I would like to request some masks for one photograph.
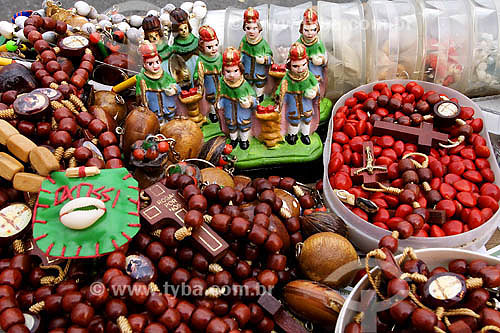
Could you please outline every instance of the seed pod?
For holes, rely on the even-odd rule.
[[[346,238],[347,233],[347,229],[345,224],[342,220],[332,213],[326,212],[314,211],[313,213],[300,217],[303,234],[307,237],[317,233],[326,232],[331,232],[336,233]]]

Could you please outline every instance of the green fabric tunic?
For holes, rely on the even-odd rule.
[[[251,96],[255,97],[256,95],[255,91],[249,83],[245,79],[239,87],[233,88],[229,87],[226,83],[222,77],[219,83],[220,84],[219,97],[222,98],[222,97],[230,99],[234,101],[239,101],[240,98],[245,97]]]
[[[279,97],[282,85],[284,80],[288,81],[287,82],[287,88],[286,92],[296,94],[303,94],[307,89],[311,89],[315,87],[318,83],[318,82],[315,76],[309,74],[307,78],[301,81],[298,81],[291,78],[288,71],[287,72],[276,91],[276,95]]]
[[[309,46],[303,41],[303,37],[302,36],[296,41],[302,44],[306,47],[306,52],[309,58],[310,57],[314,55],[323,55],[326,53],[326,49],[323,43],[319,38],[316,42]]]
[[[167,59],[170,55],[171,51],[170,48],[166,42],[162,41],[160,43],[155,46],[157,46],[157,50],[162,60],[163,60]]]
[[[175,79],[165,71],[164,72],[161,78],[155,80],[148,77],[145,73],[145,69],[143,68],[140,73],[136,77],[136,94],[140,95],[141,91],[140,82],[144,79],[148,91],[160,91],[164,90],[174,83],[175,86],[176,82]]]
[[[194,52],[196,52],[198,47],[198,38],[191,33],[186,38],[176,37],[172,46],[171,49],[172,52],[177,54],[182,55]]]
[[[211,74],[220,74],[222,70],[222,55],[219,53],[217,56],[213,57],[209,57],[205,55],[202,53],[200,53],[197,61],[196,68],[198,69],[194,74],[194,80],[198,80],[200,76],[200,63],[203,65],[204,75]]]
[[[260,42],[254,45],[249,43],[248,42],[246,36],[244,36],[240,44],[240,51],[245,53],[253,57],[260,56],[268,56],[272,57],[273,54],[271,49],[269,45],[263,37]]]

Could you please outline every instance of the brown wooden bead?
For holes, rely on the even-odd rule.
[[[23,29],[23,32],[24,36],[28,36],[31,31],[35,31],[37,30],[35,26],[27,24],[26,23]]]
[[[381,248],[385,247],[393,253],[397,253],[396,252],[398,248],[398,240],[390,235],[389,235],[382,237],[379,242],[378,247]]]
[[[26,310],[35,302],[34,297],[34,291],[22,290],[18,293],[18,294],[16,298],[20,308],[23,310]]]
[[[179,262],[186,264],[190,264],[192,261],[194,256],[194,252],[192,248],[188,247],[183,247],[178,251],[177,256]]]
[[[59,314],[62,309],[62,301],[63,297],[64,296],[55,294],[53,295],[49,295],[44,299],[45,305],[45,310],[50,314]]]
[[[0,313],[9,308],[17,308],[18,306],[18,305],[15,298],[10,296],[5,296],[1,298],[0,299]]]
[[[231,222],[231,216],[224,214],[218,214],[214,215],[210,224],[211,227],[216,231],[222,233],[226,233]]]
[[[244,280],[242,284],[247,292],[248,293],[244,296],[250,297],[254,297],[259,295],[259,285],[258,281],[254,278],[251,278]]]
[[[412,224],[414,231],[417,231],[421,229],[424,225],[424,220],[421,215],[417,214],[409,214],[405,219],[411,224]]]
[[[49,49],[42,52],[40,56],[42,63],[46,65],[51,61],[56,61],[56,56],[53,50]]]
[[[85,53],[82,57],[82,61],[88,61],[92,63],[95,63],[95,56],[94,58],[93,54],[89,53]]]
[[[85,147],[82,146],[75,149],[74,155],[75,159],[79,162],[85,162],[93,156],[92,151],[89,149]]]
[[[449,271],[445,268],[440,266],[441,267],[437,267],[433,269],[430,273],[430,277],[431,277],[435,275],[443,273],[447,273]]]
[[[203,213],[199,210],[191,209],[190,207],[191,210],[188,211],[184,218],[184,221],[187,227],[191,227],[195,229],[200,227],[203,223],[204,222],[203,217]],[[193,201],[197,201],[197,197],[205,198],[201,195],[196,195],[191,198],[195,200]],[[195,206],[194,203],[193,206]],[[191,204],[191,199],[190,202]]]
[[[417,172],[414,170],[407,170],[402,173],[403,184],[413,183],[417,183],[419,182],[419,178]]]
[[[264,333],[271,332],[274,328],[274,321],[269,317],[265,316],[258,324],[257,326],[257,330],[260,332],[266,332]]]
[[[231,274],[227,271],[220,271],[222,272],[217,272],[215,275],[215,282],[214,280],[215,285],[222,286],[224,286],[232,284],[233,280]]]
[[[227,206],[223,208],[222,214],[224,214],[228,215],[232,217],[236,217],[240,215],[241,211],[238,206],[230,205]]]
[[[273,232],[271,232],[264,245],[267,251],[270,252],[274,253],[280,251],[283,247],[283,242],[282,240],[277,233]]]
[[[278,276],[275,272],[268,269],[266,269],[259,273],[258,277],[257,278],[259,282],[263,285],[267,287],[271,287],[275,286],[278,282]]]
[[[169,330],[173,330],[179,326],[181,322],[181,316],[178,310],[173,308],[169,308],[158,318],[159,322],[160,322]]]
[[[110,268],[117,268],[123,270],[125,269],[126,257],[124,253],[120,251],[116,251],[108,255],[106,262],[107,267]]]
[[[54,59],[46,63],[45,68],[48,72],[52,74],[56,72],[61,70],[61,67],[59,63]]]
[[[110,300],[106,303],[105,310],[106,316],[111,320],[116,321],[116,319],[120,316],[126,316],[128,312],[127,307],[124,301],[115,298]]]
[[[103,169],[105,168],[105,164],[103,160],[99,158],[94,157],[90,157],[92,158],[88,159],[85,165],[86,166],[95,166],[99,168],[99,169]]]
[[[255,188],[253,187],[248,186],[243,189],[242,190],[243,195],[246,202],[251,202],[257,199],[257,192]]]
[[[436,204],[443,199],[442,198],[442,197],[438,190],[432,190],[428,192],[426,197],[429,205],[431,205],[431,206]]]
[[[83,296],[81,292],[77,291],[67,291],[63,296],[61,302],[62,309],[66,312],[71,312],[74,306],[79,303],[83,300]]]
[[[23,254],[18,254],[11,258],[10,263],[10,268],[18,269],[21,273],[26,274],[30,271],[31,267],[31,258],[29,255]]]
[[[260,253],[258,247],[252,244],[247,244],[245,248],[245,258],[248,260],[252,261],[257,259]]]
[[[268,189],[270,190],[266,190],[260,193],[259,200],[268,204],[271,205],[273,204],[276,198],[276,195],[272,189]]]
[[[466,297],[466,307],[471,309],[472,310],[477,312],[487,305],[486,304],[490,297],[489,293],[486,289],[482,288],[478,288],[478,289],[471,290],[467,292]]]
[[[47,296],[52,294],[52,288],[49,286],[44,286],[40,287],[36,290],[34,295],[35,297],[35,301],[38,302],[43,301]]]
[[[398,278],[394,278],[389,281],[387,285],[387,295],[390,297],[397,295],[403,298],[403,299],[407,297],[409,292],[409,286],[407,281]]]
[[[270,219],[269,218],[267,215],[260,213],[259,214],[255,214],[253,221],[254,224],[259,225],[267,229],[269,228]]]
[[[449,271],[457,274],[466,275],[467,273],[467,263],[465,260],[461,259],[455,259],[448,264],[448,267]]]
[[[345,333],[362,333],[362,328],[360,324],[358,323],[352,322],[347,325],[345,329]],[[380,96],[384,96],[386,95],[382,95]]]
[[[103,276],[103,283],[109,286],[110,280],[116,276],[124,275],[122,274],[124,273],[120,270],[116,268],[111,268],[107,270],[106,271]]]
[[[479,259],[478,260],[474,260],[469,263],[468,268],[469,274],[474,277],[480,277],[481,273],[480,275],[480,270],[489,265],[483,260]]]
[[[186,283],[190,280],[191,276],[188,270],[187,270],[183,268],[177,268],[173,273],[170,278],[172,284],[177,285],[183,285],[181,284]]]
[[[191,293],[196,296],[199,295],[204,295],[205,291],[206,290],[208,286],[207,282],[203,279],[199,277],[193,277],[189,282],[188,286],[189,285]]]
[[[184,300],[180,300],[182,301],[179,301],[176,307],[180,314],[183,322],[189,322],[190,318],[191,318],[192,314],[196,308],[194,305]]]
[[[269,236],[270,232],[266,229],[258,225],[253,225],[251,232],[248,235],[248,239],[252,242],[257,245],[261,245],[264,244]]]
[[[416,306],[413,302],[406,300],[404,300],[394,305],[390,308],[390,313],[395,323],[400,324],[404,324],[410,317],[413,312],[417,307]]]
[[[3,270],[0,274],[0,284],[3,284],[8,285],[15,289],[17,289],[21,286],[22,280],[22,276],[21,272],[17,269],[13,268],[8,268]]]
[[[279,176],[270,176],[269,175],[268,180],[272,185],[274,187],[279,187],[280,181],[281,181],[281,177]]]
[[[42,34],[36,30],[31,30],[33,31],[30,31],[27,37],[31,44],[33,44],[37,41],[42,39]]]
[[[61,147],[68,148],[71,146],[72,140],[70,133],[66,132],[68,131],[63,131],[60,130],[53,132],[50,133],[49,138],[50,142],[53,147]]]
[[[142,314],[132,314],[127,318],[131,327],[133,332],[143,332],[143,331],[147,325],[148,321],[148,319],[146,315]]]
[[[42,39],[38,39],[34,44],[35,51],[40,54],[41,53],[46,50],[50,49],[50,46],[48,42]],[[32,64],[31,69],[32,71],[36,71],[40,69],[40,65],[44,66],[43,65],[40,61],[36,61],[36,62]],[[34,64],[37,63],[37,65]]]
[[[0,285],[0,298],[7,296],[12,297],[16,296],[15,295],[14,289],[11,286],[7,285]]]
[[[76,120],[73,118],[64,118],[62,119],[61,119],[58,125],[58,129],[61,131],[66,131],[70,133],[73,137],[76,134],[77,130],[78,129]]]
[[[216,317],[211,320],[208,325],[206,329],[206,333],[227,333],[229,330],[229,326],[225,323],[223,319],[219,318]]]
[[[104,288],[99,292],[95,292],[91,289],[90,288],[86,298],[94,307],[101,307],[107,301],[109,294],[108,289]]]
[[[238,324],[236,320],[235,319],[228,316],[226,316],[222,318],[224,321],[228,326],[230,331],[235,330],[237,330],[238,333],[240,332],[238,329]]]
[[[167,328],[163,325],[159,323],[151,323],[144,329],[144,333],[168,333],[168,332]]]
[[[316,203],[315,202],[314,198],[309,194],[305,194],[305,195],[299,198],[299,202],[302,208],[305,209],[309,209],[315,206]]]
[[[146,301],[145,304],[146,307],[149,312],[156,316],[158,316],[162,314],[166,311],[167,307],[167,302],[161,294],[151,294]]]
[[[96,119],[93,115],[88,112],[80,112],[76,117],[79,125],[85,128],[88,127],[91,122],[95,119]],[[56,119],[57,121],[57,118]]]
[[[239,261],[234,269],[234,274],[240,279],[245,279],[249,277],[251,272],[251,268],[249,264],[245,261]]]
[[[207,212],[208,212],[209,215],[213,216],[219,214],[221,214],[223,211],[223,206],[219,204],[214,204],[212,205],[211,205]]]
[[[80,75],[74,74],[71,78],[70,82],[78,88],[81,89],[85,85],[86,81],[85,77],[84,77]]]
[[[251,223],[247,219],[239,217],[234,217],[231,223],[231,232],[232,236],[240,238],[246,236],[248,230],[249,230]]]
[[[87,327],[89,324],[94,315],[94,308],[84,303],[77,303],[71,312],[71,320],[73,323],[83,327]]]
[[[65,22],[58,20],[57,19],[56,24],[55,30],[58,34],[62,34],[66,33],[67,29],[67,24]]]
[[[165,255],[166,249],[164,245],[161,242],[155,241],[149,244],[146,249],[146,253],[149,258],[154,261],[158,261],[161,257]]]
[[[272,208],[269,204],[260,202],[262,203],[257,204],[256,208],[255,206],[254,214],[265,214],[266,216],[270,216],[272,213]]]
[[[221,298],[218,298],[213,301],[214,304],[212,310],[214,313],[216,315],[220,317],[225,316],[229,311],[229,305],[228,301]]]
[[[44,69],[41,69],[35,72],[35,76],[37,80],[42,81],[44,77],[49,76],[50,76],[50,73]]]
[[[119,144],[116,136],[113,132],[108,131],[100,134],[98,139],[99,141],[100,146],[105,148],[106,147]]]
[[[105,333],[105,322],[103,317],[98,315],[96,315],[91,321],[91,322],[88,327],[88,329],[89,333]]]
[[[249,322],[252,324],[256,324],[261,321],[264,317],[264,313],[262,309],[258,304],[254,303],[250,303],[248,306],[250,310],[250,317]]]
[[[69,326],[69,323],[67,318],[65,317],[57,317],[50,320],[47,329],[51,332],[53,331],[51,330],[62,329],[62,332],[65,332],[66,327]]]
[[[267,190],[272,190],[273,188],[273,186],[271,182],[266,179],[260,178],[259,180],[259,178],[255,180],[255,187],[258,193],[262,193]]]
[[[206,308],[202,307],[198,307],[192,314],[190,321],[192,327],[197,330],[204,331],[208,325],[211,320],[215,317],[214,313],[210,310]]]
[[[417,198],[414,192],[410,190],[403,190],[399,196],[401,202],[407,204],[412,204]]]
[[[94,135],[97,136],[103,132],[105,132],[107,129],[107,125],[101,120],[96,118],[90,122],[88,126],[89,131]]]
[[[415,170],[415,165],[412,163],[410,159],[403,159],[398,162],[398,170],[400,173],[401,174],[408,170]]]
[[[403,271],[407,273],[418,273],[427,276],[429,276],[429,270],[426,264],[422,260],[416,259],[414,260],[410,260],[406,261],[403,265]]]
[[[66,118],[74,118],[74,116],[72,112],[68,109],[66,107],[62,107],[55,110],[53,115],[56,121],[59,122],[63,119]],[[81,113],[77,116],[80,117]]]
[[[176,247],[179,243],[175,238],[176,227],[168,227],[163,229],[160,235],[160,239],[164,245],[170,248]]]
[[[218,191],[220,190],[220,186],[216,184],[210,184],[203,190],[203,194],[206,198],[207,200],[211,202],[215,202],[218,198]]]
[[[268,257],[267,262],[267,266],[268,268],[276,271],[280,271],[285,270],[286,266],[287,260],[286,256],[279,254],[272,254]]]
[[[5,331],[9,330],[9,328],[17,324],[23,324],[25,321],[24,317],[20,309],[18,308],[10,308],[3,311],[0,315],[0,324],[1,328]]]
[[[500,312],[496,310],[485,307],[481,312],[480,314],[481,318],[480,317],[481,326],[493,325],[499,327],[500,327]]]
[[[51,124],[47,122],[38,122],[36,126],[36,134],[41,137],[45,137],[49,135],[51,130]]]
[[[212,310],[212,309],[214,305],[213,300],[205,297],[200,299],[201,298],[196,299],[195,304],[196,307],[202,307]]]
[[[182,323],[172,332],[177,333],[190,333],[192,332],[189,326],[185,323]]]
[[[63,82],[67,82],[69,79],[69,77],[67,73],[61,70],[57,70],[53,75],[53,78],[59,83]]]
[[[199,253],[194,254],[192,264],[192,265],[194,269],[200,272],[206,272],[208,269],[209,264],[207,260],[204,256]]]
[[[197,185],[191,184],[185,187],[182,192],[182,196],[184,197],[185,201],[189,201],[192,196],[201,194],[201,192]],[[206,199],[205,200],[206,202]]]
[[[112,158],[108,160],[107,160],[105,164],[105,167],[106,169],[121,168],[124,166],[122,160],[118,158]]]
[[[85,70],[90,73],[92,73],[94,67],[92,63],[88,61],[84,60],[80,63],[79,69],[80,68],[81,68]]]
[[[38,287],[40,284],[41,279],[44,275],[45,277],[45,272],[40,268],[38,267],[36,267],[32,269],[29,274],[29,280],[30,284],[34,287]]]
[[[132,290],[135,292],[131,293],[130,292],[129,298],[133,303],[138,304],[144,304],[148,298],[149,296],[149,290],[147,284],[141,281],[135,281],[132,285]]]
[[[499,286],[500,286],[500,270],[493,266],[487,266],[483,268],[482,268],[479,273],[483,281],[483,286],[487,288],[495,288]]]
[[[30,331],[26,326],[25,324],[16,324],[12,326],[11,326],[7,332],[8,333],[30,333]]]
[[[235,190],[231,187],[224,187],[218,191],[218,198],[221,203],[221,204],[226,205],[228,204],[235,199],[236,193],[235,195]]]
[[[110,280],[109,285],[111,293],[112,296],[117,297],[125,297],[124,291],[128,291],[128,288],[131,286],[132,280],[130,276],[122,274],[114,277]]]
[[[193,178],[191,176],[185,175],[184,174],[179,176],[177,183],[179,189],[182,190],[187,186],[195,183]]]

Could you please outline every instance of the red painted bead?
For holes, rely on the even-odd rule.
[[[351,211],[362,219],[366,221],[369,221],[368,214],[359,208],[355,208]]]
[[[332,139],[336,142],[341,144],[345,144],[349,142],[349,138],[345,133],[341,132],[337,132],[333,133]]]
[[[475,133],[478,133],[482,131],[483,127],[483,120],[480,118],[475,118],[470,124],[470,125]]]
[[[448,200],[444,199],[446,200],[442,200],[436,204],[436,209],[440,210],[444,210],[446,212],[446,216],[449,218],[453,216],[454,215],[456,211],[456,207],[452,200]]]
[[[334,180],[335,188],[338,189],[342,189],[346,190],[352,187],[352,181],[350,177],[347,173],[341,172],[339,172],[335,174]]]
[[[432,225],[430,231],[430,236],[433,237],[442,237],[446,236],[446,235],[442,229],[437,225]]]
[[[480,196],[477,202],[479,207],[479,208],[483,209],[484,208],[489,208],[494,212],[496,212],[498,210],[499,206],[498,201],[489,196],[483,195],[484,196]]]
[[[481,170],[480,169],[480,173],[483,178],[483,180],[488,182],[492,182],[495,180],[495,176],[493,172],[490,168],[485,168]]]
[[[452,173],[460,176],[461,175],[464,173],[466,168],[465,167],[464,163],[461,161],[455,161],[457,162],[453,162],[448,165],[448,171]]]
[[[463,177],[468,180],[474,183],[481,183],[483,180],[483,178],[480,172],[476,170],[469,170],[465,172],[464,171]]]
[[[395,143],[395,141],[393,137],[386,135],[377,139],[377,144],[382,147],[384,148],[388,148],[392,147]]]
[[[429,162],[429,168],[430,168],[432,172],[434,177],[443,177],[444,173],[444,168],[442,164],[438,161],[436,160]]]
[[[461,221],[455,220],[451,220],[447,222],[442,226],[442,229],[448,237],[449,236],[456,235],[462,233],[463,231],[463,224]]]
[[[492,197],[496,200],[499,201],[500,199],[500,190],[496,184],[488,183],[486,183],[482,185],[480,189],[480,194],[483,195],[487,195]]]
[[[456,194],[456,190],[450,185],[446,183],[442,183],[439,190],[443,198],[453,200]]]

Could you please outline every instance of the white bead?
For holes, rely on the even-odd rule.
[[[14,33],[14,36],[19,39],[23,42],[28,42],[28,40],[24,35],[23,29],[20,29],[20,30]]]
[[[164,12],[165,12],[169,13],[175,9],[176,7],[172,4],[170,3],[166,5],[162,8],[163,13]]]
[[[126,22],[121,22],[116,25],[116,26],[120,31],[125,32],[126,32],[130,29],[130,25]]]
[[[102,20],[98,23],[100,27],[105,28],[110,28],[112,27],[112,23],[110,21],[106,20]]]
[[[16,16],[15,22],[16,26],[21,29],[25,28],[24,27],[24,25],[25,21],[29,18],[25,16],[18,16],[17,18]]]
[[[192,2],[185,2],[181,4],[180,7],[182,9],[188,13],[191,13],[193,9],[194,3]]]
[[[199,20],[201,20],[205,18],[207,14],[207,8],[205,5],[204,7],[200,6],[195,6],[193,9],[193,11],[194,17],[198,19]]]
[[[0,35],[1,35],[7,39],[12,39],[15,29],[15,25],[10,22],[6,21],[0,21]]]
[[[111,20],[113,24],[117,24],[124,21],[125,20],[126,20],[125,16],[121,14],[114,14],[111,16]]]
[[[142,25],[143,19],[141,16],[137,15],[131,15],[129,21],[130,25],[134,27],[140,27]]]
[[[75,8],[78,14],[78,15],[85,16],[89,15],[91,8],[89,4],[84,1],[77,1],[74,5]]]
[[[168,13],[165,13],[161,15],[159,19],[160,19],[160,23],[164,26],[166,26],[170,24],[171,23],[170,16]]]
[[[89,22],[90,23],[86,23],[81,27],[82,31],[90,35],[92,33],[96,32],[97,30],[97,29],[94,24]]]
[[[42,34],[42,38],[49,43],[55,43],[57,40],[57,33],[53,31],[47,31]]]
[[[97,19],[98,22],[105,20],[109,20],[108,21],[110,20],[109,17],[104,14],[98,14],[96,19]]]
[[[156,10],[149,10],[146,15],[147,16],[154,16],[159,17],[159,12]]]
[[[98,14],[97,10],[93,7],[91,5],[91,9],[89,15],[88,13],[88,18],[91,19],[96,19],[98,15]]]

